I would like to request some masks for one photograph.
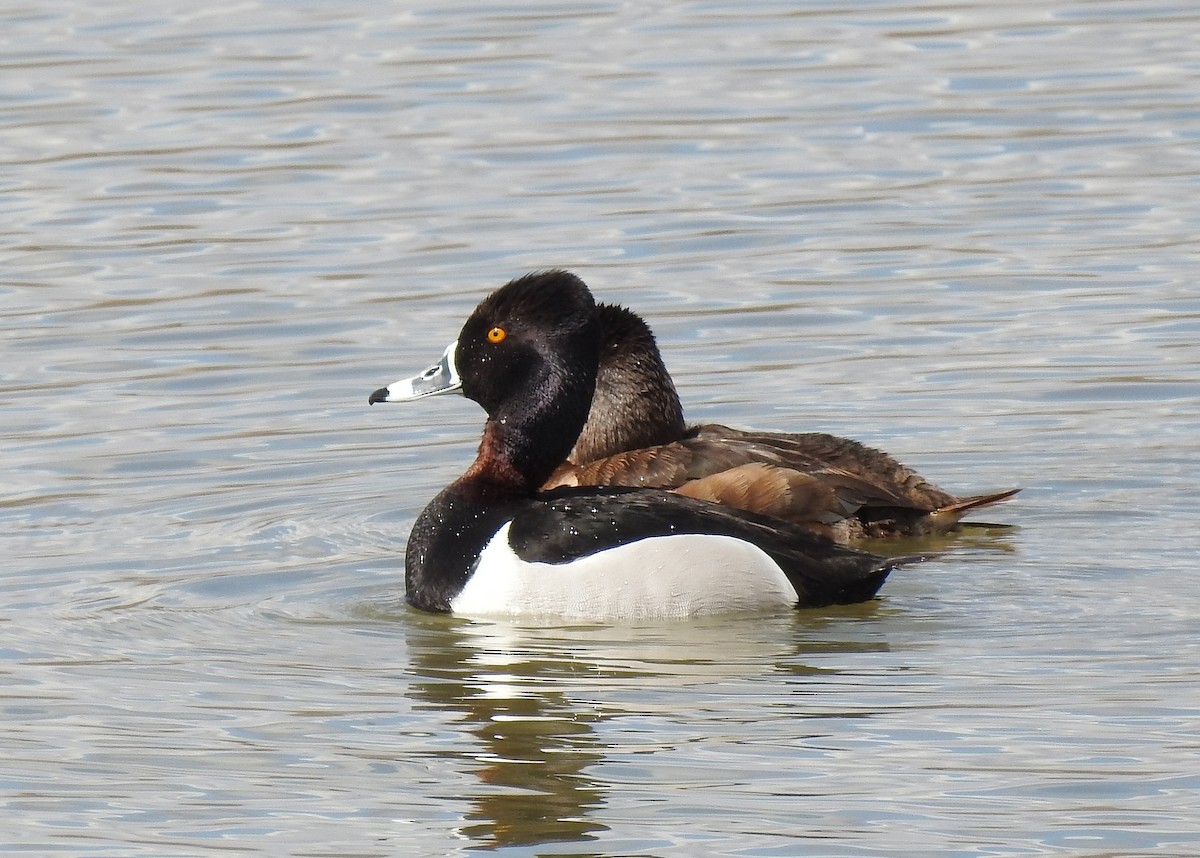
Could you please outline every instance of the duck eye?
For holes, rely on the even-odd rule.
[[[486,336],[488,341],[494,344],[497,344],[505,340],[507,336],[506,330],[503,327],[497,326],[492,328],[488,331]]]

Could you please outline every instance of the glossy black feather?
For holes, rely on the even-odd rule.
[[[807,607],[858,602],[871,598],[883,584],[893,564],[884,558],[867,552],[841,547],[796,525],[657,489],[558,489],[520,506],[509,530],[509,544],[520,558],[529,562],[564,563],[604,550],[646,538],[695,534],[730,536],[752,543],[772,557],[798,592],[798,606]]]

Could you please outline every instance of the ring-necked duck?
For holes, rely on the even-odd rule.
[[[419,376],[373,392],[369,402],[406,401],[457,389],[488,412],[478,455],[466,472],[431,500],[414,525],[406,551],[407,598],[418,609],[469,614],[547,614],[568,618],[659,618],[859,602],[873,598],[896,561],[841,546],[788,522],[656,489],[587,486],[543,492],[539,489],[571,450],[588,416],[595,388],[601,333],[592,296],[581,280],[561,270],[528,275],[504,285],[476,308],[439,364]]]
[[[916,536],[955,530],[964,514],[1002,501],[1019,492],[1019,488],[971,496],[953,496],[885,453],[852,440],[821,433],[777,433],[742,431],[718,424],[686,426],[679,398],[648,324],[633,312],[618,305],[600,304],[596,310],[601,329],[601,360],[589,418],[568,458],[547,481],[545,488],[579,485],[636,485],[672,489],[687,495],[791,520],[842,541],[865,537]]]

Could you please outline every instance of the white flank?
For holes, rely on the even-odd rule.
[[[733,537],[710,535],[675,535],[645,539],[600,552],[566,564],[528,563],[517,557],[509,546],[507,522],[483,549],[475,573],[451,603],[452,613],[470,616],[548,615],[577,620],[652,619],[683,618],[725,613],[776,610],[794,607],[799,596],[776,563],[758,547]]]

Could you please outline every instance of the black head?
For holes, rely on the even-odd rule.
[[[485,408],[495,431],[507,439],[505,455],[531,478],[548,466],[551,470],[565,459],[586,419],[595,384],[599,350],[599,334],[593,297],[581,279],[562,270],[533,273],[509,282],[486,298],[469,317],[458,338],[454,360],[462,385],[462,393]]]

